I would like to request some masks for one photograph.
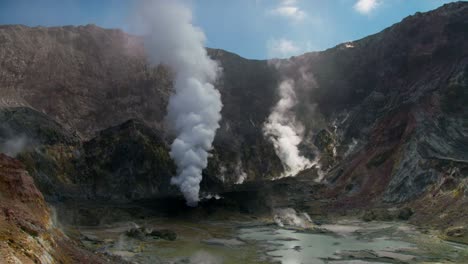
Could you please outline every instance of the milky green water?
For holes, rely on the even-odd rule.
[[[466,246],[444,242],[433,236],[420,233],[413,227],[398,223],[347,223],[324,226],[330,233],[317,233],[291,229],[280,228],[276,226],[259,223],[221,221],[215,222],[179,222],[163,220],[157,220],[150,222],[144,222],[145,227],[170,228],[178,234],[177,241],[170,241],[150,239],[139,240],[126,237],[123,233],[128,227],[128,222],[105,228],[81,228],[81,233],[95,236],[105,242],[101,243],[87,243],[92,249],[118,255],[128,260],[140,263],[192,263],[196,264],[277,263],[289,264],[356,263],[468,263],[463,261],[468,260],[468,250]]]
[[[329,234],[323,234],[305,233],[300,231],[274,228],[256,227],[258,228],[248,228],[240,229],[240,233],[239,238],[246,240],[252,240],[257,241],[264,245],[268,255],[274,260],[279,261],[284,264],[292,264],[325,263],[324,259],[333,258],[337,258],[336,254],[345,250],[350,251],[370,250],[373,251],[387,251],[391,252],[415,248],[411,243],[386,238],[366,239],[359,239],[355,236],[341,236]]]

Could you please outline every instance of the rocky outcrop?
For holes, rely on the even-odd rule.
[[[3,263],[119,263],[123,263],[120,259],[101,256],[93,254],[80,247],[77,243],[67,238],[60,230],[55,227],[51,212],[39,190],[35,186],[33,180],[19,161],[1,154],[0,155],[0,191],[1,195],[0,204],[0,256]]]
[[[0,109],[0,118],[2,124],[3,132],[0,137],[3,142],[10,142],[20,137],[23,144],[17,148],[17,153],[8,153],[7,145],[3,144],[2,150],[7,153],[18,158],[25,166],[48,201],[55,202],[71,200],[80,200],[97,199],[102,201],[121,202],[128,202],[137,200],[180,195],[177,188],[170,184],[170,179],[175,173],[175,166],[169,155],[169,147],[164,137],[164,133],[150,127],[142,121],[136,120],[130,120],[122,124],[103,130],[94,138],[88,141],[82,139],[65,129],[46,115],[29,108],[19,107]],[[217,178],[217,169],[205,171],[205,177],[202,184],[202,190],[211,189],[222,186],[222,182]]]
[[[466,122],[466,110],[455,97],[466,98],[468,71],[468,51],[467,32],[460,30],[468,25],[468,5],[462,2],[447,5],[427,13],[418,13],[373,36],[328,50],[322,53],[307,54],[293,59],[297,65],[308,65],[308,71],[313,73],[318,86],[310,96],[310,102],[315,103],[326,120],[336,120],[337,128],[335,134],[339,145],[350,146],[353,140],[359,143],[354,152],[345,156],[346,148],[337,148],[339,157],[343,157],[331,171],[326,178],[333,190],[329,196],[337,199],[339,204],[350,206],[368,206],[373,203],[404,203],[421,197],[443,178],[452,171],[461,171],[453,176],[460,182],[466,169],[468,149]]]
[[[74,133],[63,128],[63,126],[44,114],[29,108],[23,107],[17,107],[13,108],[5,108],[0,110],[0,119],[1,123],[0,128],[0,148],[3,152],[16,157],[23,163],[28,171],[33,177],[38,188],[49,198],[63,197],[73,193],[78,193],[75,176],[79,173],[75,164],[81,154],[81,138]]]
[[[0,120],[1,124],[0,129],[0,139],[4,142],[15,137],[24,137],[27,142],[33,147],[36,145],[45,145],[64,144],[71,145],[78,144],[81,140],[73,131],[71,132],[64,129],[61,124],[58,123],[45,114],[36,111],[30,108],[22,107],[18,107],[14,108],[5,108],[0,111]]]
[[[86,173],[81,177],[87,179],[92,187],[92,197],[116,201],[127,201],[173,195],[177,194],[176,188],[170,184],[170,179],[175,173],[175,166],[169,155],[169,146],[164,142],[162,133],[153,130],[139,121],[131,120],[117,126],[101,131],[98,136],[84,144],[84,150],[82,168]]]

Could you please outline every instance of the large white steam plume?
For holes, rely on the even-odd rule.
[[[202,178],[202,170],[206,167],[209,154],[221,116],[222,104],[219,91],[214,88],[213,84],[217,78],[219,70],[217,63],[209,58],[205,49],[205,36],[201,29],[192,24],[192,15],[190,9],[175,0],[157,0],[155,1],[142,1],[139,10],[140,19],[146,32],[145,46],[149,53],[151,62],[155,64],[163,64],[169,66],[175,73],[174,87],[176,92],[169,99],[167,119],[177,136],[172,144],[170,154],[177,166],[177,177],[172,177],[172,183],[178,185],[189,206],[196,206],[199,200],[199,191]]]
[[[304,128],[300,122],[296,120],[293,110],[294,106],[298,103],[294,89],[294,81],[290,79],[280,82],[279,89],[280,99],[273,109],[264,125],[263,130],[264,134],[272,141],[277,155],[283,163],[285,170],[282,176],[293,176],[302,170],[310,167],[315,164],[305,157],[300,155],[298,147],[302,140]]]

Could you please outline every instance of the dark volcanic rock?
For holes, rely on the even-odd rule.
[[[398,219],[403,220],[409,220],[410,218],[414,213],[414,212],[411,208],[407,207],[403,208],[398,211]]]
[[[163,133],[148,126],[142,121],[130,120],[122,124],[101,131],[98,136],[89,141],[83,143],[83,153],[77,166],[80,171],[79,177],[82,186],[88,186],[89,197],[103,200],[124,202],[129,201],[180,196],[181,194],[178,188],[170,183],[172,177],[176,175],[176,167],[169,154],[169,146],[164,139]],[[217,178],[217,174],[210,174],[210,169],[204,172],[204,178],[201,185],[201,190],[218,190],[222,188],[222,183]]]
[[[148,228],[142,227],[135,227],[130,229],[125,232],[126,236],[133,238],[142,240],[146,237],[151,237],[155,239],[162,239],[166,240],[173,241],[177,239],[177,235],[174,231],[167,229],[156,230],[158,229],[150,230],[146,229]]]
[[[176,188],[170,184],[170,179],[175,173],[175,166],[169,155],[168,145],[164,142],[162,133],[155,131],[141,122],[134,120],[130,120],[120,125],[101,131],[97,137],[88,142],[84,143],[84,159],[83,170],[87,171],[85,178],[90,180],[95,197],[114,200],[130,200],[159,197],[178,193]]]
[[[132,228],[126,231],[125,234],[129,237],[139,239],[143,239],[146,235],[147,234],[145,229],[144,228],[140,228],[137,227],[133,228]]]
[[[177,235],[174,231],[166,229],[161,229],[163,230],[153,230],[149,233],[146,235],[155,238],[164,239],[166,240],[173,241],[177,239]]]
[[[395,215],[387,209],[374,209],[366,211],[362,217],[362,221],[363,220],[367,222],[376,220],[379,221],[391,221],[395,219]]]
[[[26,166],[39,188],[49,200],[100,198],[119,200],[131,200],[178,193],[175,187],[170,185],[170,177],[175,174],[175,167],[169,156],[169,150],[160,133],[138,121],[132,120],[118,126],[102,131],[96,138],[83,144],[81,140],[77,135],[67,131],[61,125],[45,115],[29,108],[8,108],[0,110],[0,117],[4,133],[0,135],[4,142],[10,141],[16,137],[24,137],[25,146],[18,150],[17,156]]]
[[[335,191],[331,195],[339,200],[343,206],[363,206],[373,202],[401,203],[416,199],[424,194],[442,178],[454,171],[463,171],[468,161],[468,131],[466,127],[466,107],[460,107],[460,102],[454,95],[465,98],[468,87],[468,49],[467,32],[457,30],[468,24],[468,4],[461,2],[444,6],[434,11],[409,17],[378,34],[353,42],[354,49],[340,46],[318,54],[305,55],[297,58],[298,63],[308,63],[320,87],[312,100],[316,102],[324,115],[339,116],[335,113],[347,112],[347,116],[338,125],[338,137],[344,145],[356,138],[361,144],[360,150],[343,160],[331,172],[327,178],[334,186]],[[459,180],[463,173],[457,173]],[[453,101],[453,108],[449,107]]]
[[[272,144],[264,137],[262,129],[264,123],[270,113],[271,109],[278,99],[276,91],[279,79],[277,70],[266,61],[249,60],[232,53],[221,50],[215,50],[209,49],[208,52],[211,57],[219,62],[223,69],[222,76],[216,86],[220,91],[223,105],[221,122],[215,138],[213,156],[209,161],[208,173],[219,177],[227,183],[235,183],[244,171],[247,176],[247,180],[256,180],[269,179],[280,176],[283,170],[281,162],[275,153]]]
[[[64,129],[62,125],[58,123],[48,116],[29,108],[21,107],[0,109],[0,141],[3,142],[0,146],[0,151],[16,157],[23,163],[28,171],[33,177],[36,184],[46,197],[54,199],[60,197],[76,195],[78,192],[75,179],[78,173],[76,162],[79,158],[81,153],[81,140],[75,133]]]
[[[80,138],[73,132],[68,131],[63,128],[61,124],[58,123],[45,114],[39,112],[29,108],[23,107],[12,108],[0,109],[0,140],[5,141],[15,137],[24,137],[27,142],[34,145],[48,145],[61,144],[72,145],[80,142]]]

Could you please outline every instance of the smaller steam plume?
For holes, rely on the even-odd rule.
[[[0,124],[0,153],[3,153],[11,157],[16,157],[20,153],[26,150],[33,145],[33,141],[24,134],[23,133],[19,133],[6,124]]]
[[[21,152],[28,146],[28,141],[26,136],[22,135],[22,136],[13,137],[8,139],[1,143],[0,144],[0,152],[5,154],[11,157],[15,157]]]
[[[296,94],[294,90],[294,81],[290,79],[286,79],[280,83],[279,88],[280,99],[273,109],[263,128],[264,135],[268,137],[273,144],[277,155],[283,163],[285,170],[282,176],[294,176],[299,172],[314,165],[310,160],[300,154],[298,147],[302,140],[304,131],[304,127],[295,117],[293,109],[297,103]]]
[[[236,165],[235,170],[236,175],[238,175],[238,177],[235,183],[236,184],[240,184],[244,183],[244,182],[247,178],[248,177],[247,173],[243,170],[243,168],[241,160],[240,159]]]

